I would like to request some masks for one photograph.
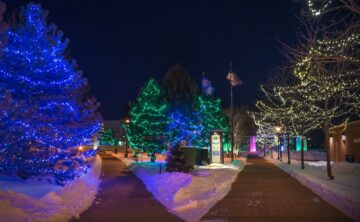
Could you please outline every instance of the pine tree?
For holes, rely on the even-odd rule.
[[[210,130],[223,130],[225,131],[224,135],[226,135],[229,130],[228,122],[226,116],[222,110],[220,105],[221,101],[219,98],[213,99],[215,98],[204,96],[199,96],[197,102],[196,106],[197,120],[198,124],[202,126],[202,131],[199,132],[200,134],[196,141],[196,146],[207,147],[211,144],[209,144]]]
[[[169,102],[169,111],[168,116],[170,117],[167,128],[171,138],[169,140],[170,145],[173,146],[181,141],[186,140],[189,145],[192,145],[195,134],[193,132],[199,130],[195,123],[194,106],[196,99],[196,95],[198,90],[197,86],[195,82],[187,72],[178,64],[176,64],[169,69],[164,78],[162,84],[164,91],[166,97]]]
[[[171,67],[165,75],[164,80],[163,78],[162,86],[164,90],[165,95],[170,103],[171,108],[179,106],[192,106],[196,98],[198,88],[195,82],[191,77],[179,64],[175,64],[175,65]]]
[[[202,125],[198,125],[196,122],[196,118],[197,118],[195,113],[190,113],[187,115],[184,114],[180,111],[175,110],[175,111],[169,113],[169,121],[167,126],[167,130],[170,134],[169,141],[171,147],[185,140],[189,146],[194,145],[195,145],[196,138],[197,138],[199,134],[203,129]]]
[[[181,149],[179,144],[178,144],[171,148],[172,149],[168,152],[166,160],[167,164],[166,167],[166,171],[171,172],[184,172],[186,173],[190,171],[193,167],[187,163],[187,161],[182,150]]]
[[[113,130],[109,128],[109,129],[104,130],[102,134],[101,133],[100,142],[101,145],[105,145],[114,146],[116,142],[116,141],[114,137],[114,132]]]
[[[126,127],[126,135],[130,145],[134,149],[151,154],[151,160],[155,162],[155,153],[161,153],[165,151],[168,134],[166,130],[166,126],[168,121],[167,115],[168,105],[162,94],[160,87],[154,79],[150,79],[141,91],[136,99],[136,102],[132,104],[130,111],[130,123]]]
[[[2,144],[0,154],[0,173],[11,175],[21,175],[26,178],[35,175],[54,175],[59,183],[67,179],[71,179],[85,171],[87,167],[82,156],[77,155],[77,147],[85,143],[86,139],[91,138],[100,129],[100,116],[96,113],[97,105],[96,101],[86,95],[87,89],[87,82],[77,70],[76,63],[65,58],[68,41],[63,39],[63,33],[57,30],[55,25],[47,25],[45,21],[46,15],[39,4],[29,4],[21,9],[21,23],[9,28],[7,35],[7,41],[1,53],[0,70],[0,104],[6,103],[11,93],[11,103],[21,108],[21,112],[12,113],[13,107],[5,107],[3,111],[3,118],[8,118],[10,122],[16,123],[17,133],[12,133],[12,138],[5,132],[0,132]],[[6,117],[11,113],[12,117]]]

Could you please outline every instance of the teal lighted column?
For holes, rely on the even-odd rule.
[[[301,149],[301,137],[300,136],[296,136],[296,151],[300,151]]]
[[[307,151],[308,147],[307,146],[307,138],[304,138],[304,151]]]

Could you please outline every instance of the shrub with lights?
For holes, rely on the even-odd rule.
[[[98,106],[96,100],[86,95],[87,87],[87,82],[78,70],[74,60],[70,60],[65,56],[68,40],[63,38],[63,33],[57,30],[56,25],[46,25],[46,12],[37,4],[29,4],[21,10],[19,23],[10,27],[7,33],[7,41],[1,53],[0,68],[0,104],[1,108],[0,119],[0,174],[17,175],[26,178],[33,176],[55,176],[58,183],[63,184],[65,180],[71,179],[85,172],[87,168],[86,159],[76,148],[90,138],[100,129],[100,116],[95,112]]]
[[[166,167],[166,171],[171,172],[184,172],[186,173],[193,169],[193,166],[188,163],[183,152],[180,147],[180,145],[179,143],[172,147],[171,150],[167,153],[166,162],[167,162]]]

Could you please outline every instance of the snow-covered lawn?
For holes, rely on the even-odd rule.
[[[119,154],[115,156],[123,161],[135,175],[139,177],[156,199],[164,205],[170,212],[187,221],[199,221],[209,210],[213,206],[220,200],[230,191],[231,185],[235,180],[239,172],[245,167],[246,163],[245,158],[241,158],[237,160],[231,165],[212,164],[208,166],[195,167],[195,169],[188,174],[176,172],[172,173],[165,172],[165,161],[159,161],[154,163],[148,162],[135,162],[129,159],[124,158]],[[160,164],[162,168],[162,172],[160,175]]]
[[[335,179],[330,181],[327,176],[326,165],[326,161],[318,161],[314,162],[310,161],[305,161],[305,169],[301,170],[301,161],[292,160],[290,165],[287,164],[287,156],[285,155],[282,162],[276,160],[277,155],[274,155],[274,160],[268,157],[267,159],[291,175],[304,185],[320,196],[326,201],[334,206],[355,220],[360,220],[360,163],[332,163],[332,168]]]
[[[100,180],[99,179],[101,172],[101,158],[97,156],[94,163],[87,173],[62,187],[57,186],[45,180],[30,180],[26,181],[19,179],[16,180],[5,177],[0,177],[0,221],[22,222],[27,221],[50,221],[54,222],[67,221],[72,218],[77,217],[91,205],[95,197]]]

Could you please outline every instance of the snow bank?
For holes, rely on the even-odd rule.
[[[39,199],[44,196],[48,193],[52,191],[56,191],[62,188],[61,187],[61,186],[56,185],[53,178],[48,177],[44,178],[44,177],[31,178],[27,180],[24,180],[20,178],[16,178],[4,176],[0,176],[0,190],[11,190],[17,193],[23,193],[33,198],[38,199]]]
[[[130,170],[143,181],[147,188],[154,196],[161,203],[172,213],[186,221],[199,221],[210,209],[230,191],[231,185],[236,179],[238,174],[245,166],[245,158],[236,161],[231,165],[213,164],[206,166],[197,167],[190,173],[185,173],[175,172],[171,173],[165,172],[165,163],[161,161],[155,163],[147,162],[135,162],[116,154],[117,158],[121,159],[124,163],[128,165]],[[162,168],[162,172],[160,175],[160,165]]]
[[[312,150],[308,151],[304,151],[304,159],[310,161],[317,161],[326,160],[326,152],[315,150]],[[291,151],[291,158],[296,160],[300,160],[301,158],[301,151]],[[285,150],[283,152],[287,157],[287,151]]]
[[[35,198],[40,194],[36,192],[30,192],[28,188],[21,189],[26,193],[19,192],[21,186],[18,181],[15,183],[16,191],[10,190],[0,190],[0,221],[24,222],[25,221],[49,221],[54,222],[67,221],[72,218],[76,218],[91,205],[95,197],[100,180],[99,179],[101,171],[101,158],[97,156],[93,165],[87,173],[76,179],[63,187],[57,188],[49,192],[40,198]],[[32,187],[34,189],[41,189],[45,186],[36,187],[35,183]],[[34,181],[28,183],[24,181],[23,186],[26,186]],[[5,185],[9,186],[10,182],[6,180]],[[2,185],[0,182],[0,187],[3,188]],[[46,189],[47,190],[51,189],[51,187]],[[27,191],[31,194],[26,194]]]
[[[360,164],[356,163],[332,163],[332,168],[335,179],[330,181],[327,176],[326,165],[326,161],[311,162],[305,161],[305,169],[301,170],[301,162],[299,161],[292,160],[290,165],[287,164],[287,158],[286,156],[283,163],[270,158],[267,159],[295,178],[301,183],[306,186],[329,203],[350,217],[357,221],[360,221]]]

